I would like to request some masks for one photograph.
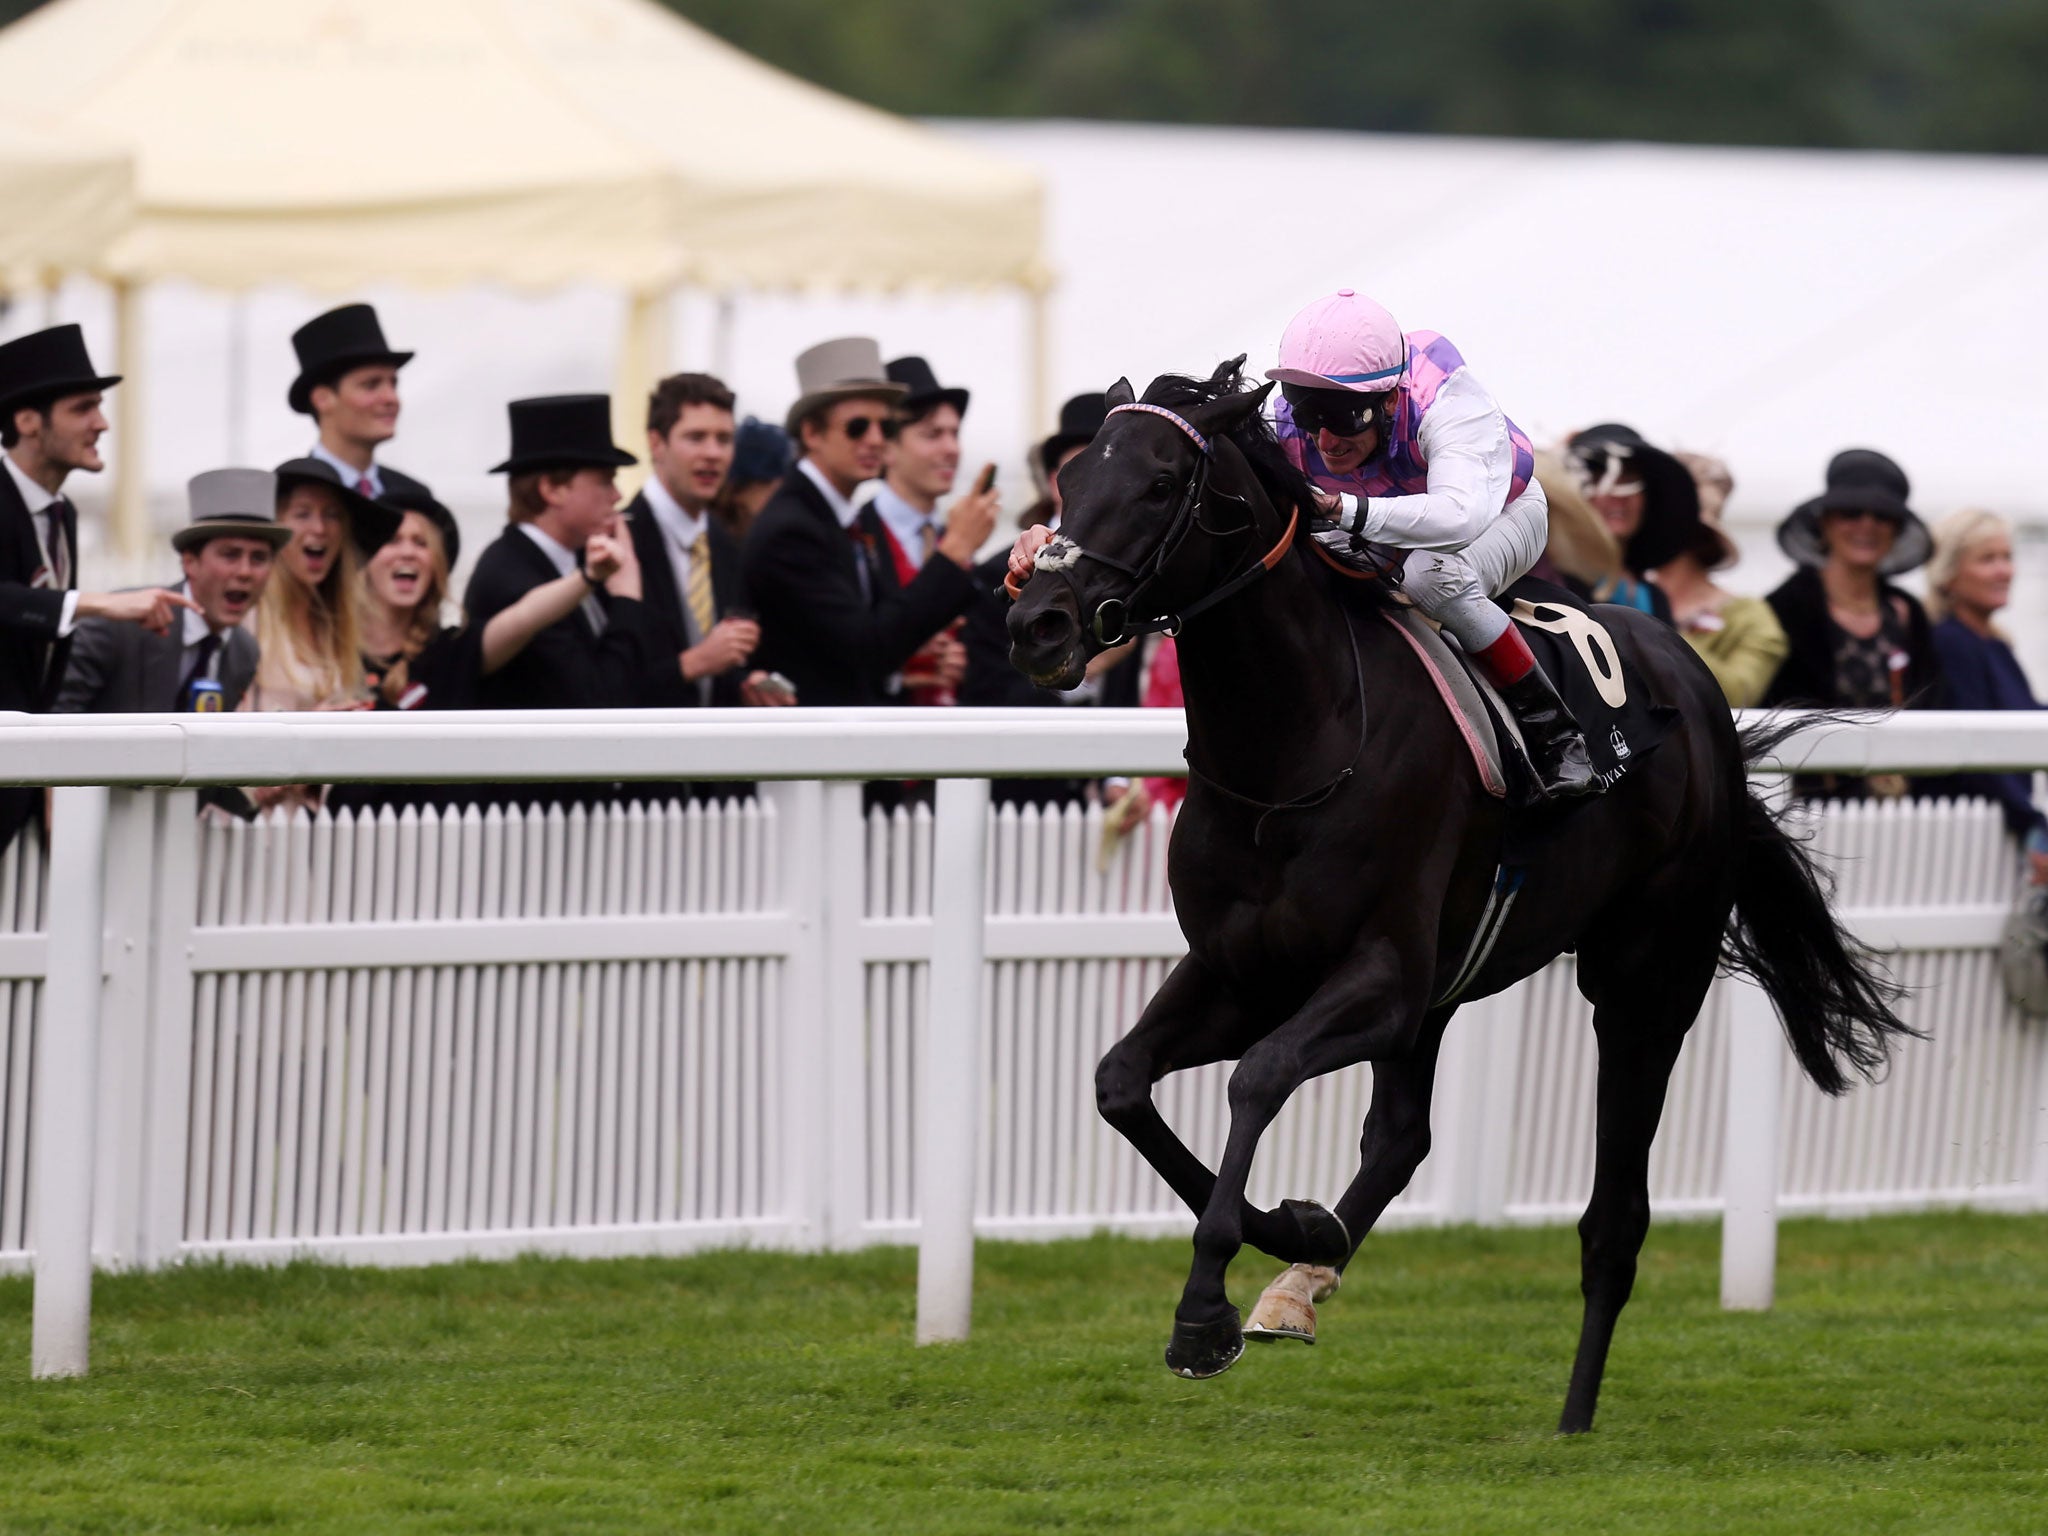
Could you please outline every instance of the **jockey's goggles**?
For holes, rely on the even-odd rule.
[[[1355,437],[1365,432],[1379,420],[1387,396],[1383,394],[1365,394],[1349,391],[1283,384],[1282,392],[1296,426],[1310,434],[1326,430],[1339,437]]]

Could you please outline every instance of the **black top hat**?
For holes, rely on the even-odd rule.
[[[99,376],[88,355],[80,325],[66,324],[18,337],[0,346],[0,410],[104,390],[121,382],[120,376]]]
[[[446,563],[451,574],[458,562],[461,543],[459,527],[451,511],[423,488],[389,489],[377,499],[385,506],[395,509],[400,513],[413,512],[425,517],[438,528],[443,544]]]
[[[362,494],[346,484],[333,466],[320,459],[305,457],[286,461],[276,467],[277,497],[280,509],[296,486],[307,483],[317,483],[336,491],[348,516],[351,540],[365,559],[372,555],[395,534],[402,519],[402,513]]]
[[[520,474],[538,470],[590,467],[617,468],[635,465],[639,460],[617,447],[613,439],[608,395],[580,394],[515,400],[508,405],[512,447],[510,456],[490,472]]]
[[[891,381],[904,385],[908,391],[898,404],[899,413],[906,419],[916,420],[940,404],[949,404],[963,417],[967,409],[971,393],[965,388],[941,386],[928,362],[922,356],[910,355],[890,361],[886,367],[886,375]]]
[[[302,414],[312,414],[310,391],[318,385],[330,384],[352,368],[380,364],[398,368],[412,359],[414,352],[392,350],[386,342],[374,307],[361,303],[342,306],[322,314],[300,327],[291,338],[301,370],[287,392],[290,408]]]
[[[1798,506],[1779,526],[1776,537],[1782,550],[1801,566],[1817,567],[1826,563],[1827,551],[1820,527],[1822,514],[1829,511],[1870,511],[1878,514],[1898,528],[1892,551],[1879,566],[1880,574],[1888,576],[1910,571],[1925,563],[1933,553],[1930,531],[1909,506],[1910,483],[1898,463],[1876,450],[1850,449],[1837,453],[1827,466],[1824,493]]]
[[[1571,436],[1567,449],[1587,483],[1588,494],[1598,494],[1603,483],[1618,484],[1634,479],[1641,481],[1644,499],[1642,521],[1623,551],[1624,564],[1638,576],[1655,569],[1698,546],[1702,536],[1697,484],[1684,464],[1666,451],[1651,446],[1633,427],[1605,422]]]
[[[1090,442],[1103,426],[1108,410],[1105,393],[1096,392],[1080,394],[1070,398],[1061,406],[1058,429],[1038,446],[1037,452],[1041,466],[1049,477],[1055,471],[1059,457],[1070,448]]]

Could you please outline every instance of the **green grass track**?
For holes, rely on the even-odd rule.
[[[2048,1218],[1943,1215],[1786,1225],[1775,1313],[1729,1317],[1717,1309],[1717,1227],[1672,1224],[1653,1231],[1592,1436],[1553,1438],[1577,1323],[1577,1243],[1570,1230],[1405,1232],[1375,1237],[1323,1315],[1321,1345],[1259,1347],[1219,1380],[1184,1383],[1160,1364],[1188,1245],[1111,1239],[981,1247],[973,1342],[922,1351],[911,1346],[914,1256],[902,1248],[818,1257],[725,1253],[680,1260],[474,1264],[405,1271],[201,1268],[103,1279],[96,1297],[94,1375],[80,1382],[29,1381],[30,1284],[0,1280],[0,1528],[7,1531],[622,1532],[1545,1532],[2048,1532]],[[1246,1258],[1233,1273],[1233,1298],[1247,1307],[1275,1266]]]

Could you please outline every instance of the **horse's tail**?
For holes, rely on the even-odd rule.
[[[1843,929],[1828,906],[1833,884],[1817,866],[1805,842],[1786,832],[1781,816],[1745,783],[1742,787],[1738,877],[1734,911],[1721,950],[1726,967],[1752,975],[1774,1002],[1795,1055],[1809,1078],[1830,1096],[1844,1092],[1853,1074],[1872,1081],[1886,1065],[1895,1038],[1920,1034],[1894,1012],[1905,990],[1881,971],[1875,954]],[[1747,728],[1740,738],[1744,766],[1766,755],[1811,721],[1777,716]]]

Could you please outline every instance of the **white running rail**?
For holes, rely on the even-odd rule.
[[[382,778],[567,778],[847,776],[832,782],[776,782],[750,805],[202,825],[187,790],[116,790],[108,803],[97,1063],[90,1026],[39,1032],[36,1019],[67,924],[30,839],[0,862],[0,1263],[38,1265],[37,1371],[85,1367],[84,1232],[99,1263],[151,1265],[193,1255],[398,1263],[533,1249],[592,1254],[740,1243],[797,1247],[922,1238],[920,1336],[964,1332],[973,1228],[986,1235],[1186,1230],[1190,1218],[1093,1109],[1092,1067],[1184,948],[1164,885],[1165,820],[1155,816],[1099,864],[1099,812],[988,812],[949,788],[939,810],[862,817],[857,777],[921,776],[1171,770],[1184,740],[1178,714],[790,712],[33,721],[0,726],[9,779],[138,784]],[[1854,1212],[1924,1203],[2048,1207],[2048,1049],[1999,992],[1995,950],[2018,859],[1989,806],[1916,802],[1839,808],[1818,818],[1822,845],[1842,857],[1842,904],[1872,941],[1895,948],[1931,1042],[1908,1046],[1887,1085],[1826,1102],[1798,1080],[1768,1010],[1731,1038],[1747,988],[1721,987],[1682,1059],[1653,1163],[1653,1197],[1666,1213],[1711,1213],[1750,1153],[1749,1193],[1732,1201],[1726,1248],[1730,1304],[1766,1304],[1776,1208]],[[1389,1221],[1548,1221],[1575,1217],[1590,1184],[1592,1041],[1567,963],[1460,1014],[1440,1070],[1435,1149]],[[1815,733],[1828,766],[2016,766],[2048,760],[2048,730],[2024,717],[1944,715]],[[1370,1078],[1363,1067],[1309,1085],[1265,1140],[1254,1193],[1334,1196],[1353,1171]],[[1224,1068],[1164,1084],[1166,1113],[1206,1155],[1221,1146]],[[91,797],[62,796],[56,850],[90,841]],[[55,1201],[77,1224],[59,1259],[31,1210]],[[68,1153],[30,1157],[31,1122]],[[1726,1091],[1741,1040],[1758,1064]],[[929,977],[936,933],[955,964]]]

